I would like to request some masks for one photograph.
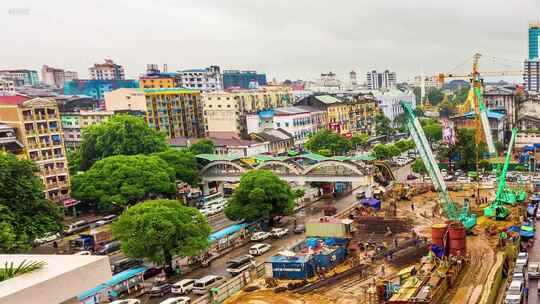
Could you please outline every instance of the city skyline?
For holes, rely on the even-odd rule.
[[[185,1],[178,3],[163,0],[154,2],[150,7],[143,2],[107,1],[98,0],[91,3],[63,1],[37,3],[25,0],[0,3],[0,11],[9,25],[2,36],[12,47],[0,49],[0,69],[15,68],[39,69],[43,64],[79,72],[81,78],[88,78],[88,67],[109,57],[126,68],[126,78],[135,78],[143,73],[147,63],[168,64],[169,71],[213,65],[219,65],[224,69],[256,70],[266,72],[270,79],[315,79],[323,72],[334,71],[340,79],[346,79],[349,71],[354,70],[361,76],[371,69],[396,71],[399,81],[405,81],[420,73],[422,67],[426,75],[448,71],[476,52],[521,62],[527,57],[527,24],[537,19],[538,5],[531,1],[520,1],[518,6],[502,1],[488,1],[437,3],[422,0],[405,3],[390,1],[345,1],[337,8],[321,2],[274,1],[271,7],[263,1]],[[512,64],[512,68],[521,68],[521,64]]]

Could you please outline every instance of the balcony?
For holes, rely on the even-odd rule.
[[[37,133],[40,134],[48,134],[48,129],[44,128],[41,128],[37,130]]]
[[[25,115],[24,114],[23,119],[25,122],[29,122],[34,121],[34,117],[30,115]]]

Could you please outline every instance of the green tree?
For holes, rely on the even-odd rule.
[[[164,134],[151,128],[145,123],[143,118],[136,117],[128,115],[115,115],[105,122],[90,126],[84,130],[80,150],[80,170],[88,170],[95,162],[106,157],[114,155],[126,155],[149,154],[166,150],[167,146]]]
[[[208,139],[202,139],[187,148],[189,151],[196,155],[201,154],[214,154],[215,152],[215,146],[212,140]]]
[[[389,151],[387,146],[383,144],[378,144],[374,146],[372,152],[373,156],[380,160],[384,159],[388,159],[390,154],[390,151]]]
[[[428,141],[433,142],[437,141],[442,139],[442,126],[437,120],[433,119],[424,119],[420,121],[425,134]]]
[[[118,155],[108,157],[96,162],[90,169],[83,173],[73,177],[72,196],[82,201],[91,205],[97,203],[97,209],[103,211],[108,211],[115,205],[122,207],[126,207],[137,203],[144,200],[159,197],[174,197],[176,193],[175,176],[174,169],[169,166],[164,160],[156,156],[134,155],[130,156]]]
[[[226,216],[232,220],[238,220],[242,219],[252,221],[261,219],[265,220],[269,220],[271,226],[273,224],[273,217],[292,214],[294,209],[296,195],[291,189],[288,183],[282,180],[269,170],[253,170],[246,173],[241,177],[239,186],[236,189],[225,211]]]
[[[412,171],[419,174],[426,174],[427,172],[425,165],[422,159],[421,158],[417,158],[413,163],[411,166]]]
[[[475,143],[476,135],[476,130],[471,128],[458,128],[457,131],[457,143],[453,150],[459,155],[459,159],[457,162],[457,167],[466,170],[476,170],[476,141]],[[478,148],[479,158],[487,152],[487,146],[485,142],[481,141]]]
[[[68,166],[69,172],[71,176],[75,175],[79,172],[81,159],[80,158],[80,152],[78,151],[72,151],[67,153]]]
[[[395,142],[394,146],[398,148],[402,153],[411,149],[415,146],[412,140],[400,140],[396,142]]]
[[[351,142],[344,137],[327,129],[324,129],[311,135],[305,145],[307,149],[316,153],[327,152],[323,150],[329,150],[332,155],[342,155],[346,153],[351,150]]]
[[[399,148],[392,144],[388,144],[387,146],[388,156],[390,158],[398,156],[401,154],[401,150]]]
[[[189,257],[200,255],[209,245],[208,238],[212,230],[205,218],[197,209],[184,206],[180,202],[172,200],[149,200],[136,205],[126,210],[112,226],[113,235],[121,242],[123,252],[128,256],[134,258],[147,258],[158,264],[163,264],[172,268],[172,256]]]
[[[456,114],[457,112],[456,106],[454,104],[447,100],[443,100],[439,105],[439,113],[440,117],[446,118],[452,116]]]
[[[329,149],[321,149],[317,151],[317,153],[323,156],[328,157],[332,157],[333,155],[331,150]]]
[[[198,173],[199,172],[197,162],[194,154],[186,150],[170,149],[166,151],[153,154],[167,162],[169,166],[173,168],[175,172],[176,179],[188,183],[193,186],[197,184],[200,180]]]
[[[444,94],[441,89],[435,88],[434,87],[429,89],[428,88],[426,95],[427,98],[432,105],[436,105],[440,103],[444,98]]]
[[[391,126],[391,122],[384,114],[380,113],[375,116],[375,124],[376,134],[379,135],[384,135],[388,136],[393,134],[394,132],[393,128]]]
[[[413,90],[413,92],[415,96],[415,100],[417,105],[421,104],[421,88],[419,87],[414,87]]]
[[[470,87],[471,86],[467,85],[465,86],[461,86],[456,90],[454,92],[452,99],[452,103],[457,104],[461,104],[465,102],[468,96]]]
[[[504,144],[498,140],[494,142],[494,145],[498,155],[499,154],[500,154],[504,152]]]
[[[353,148],[357,149],[357,148],[365,146],[367,143],[370,135],[363,133],[359,134],[354,134],[351,139],[351,143]]]
[[[38,170],[37,166],[32,162],[27,160],[20,160],[13,154],[0,151],[0,252],[9,252],[24,251],[30,249],[35,239],[40,237],[49,232],[56,232],[60,231],[62,227],[61,223],[62,211],[57,204],[46,200],[42,191],[42,182],[35,174]]]

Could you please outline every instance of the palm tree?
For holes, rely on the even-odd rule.
[[[46,263],[42,261],[30,261],[24,260],[16,266],[12,261],[11,263],[5,262],[4,267],[0,268],[0,282],[4,281],[19,275],[32,272],[40,269],[44,267]]]

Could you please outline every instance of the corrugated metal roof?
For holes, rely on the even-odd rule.
[[[235,158],[226,155],[216,154],[200,154],[196,155],[197,158],[204,159],[210,161],[231,161],[235,159]]]
[[[110,279],[106,282],[95,287],[78,295],[77,298],[80,300],[82,300],[99,293],[101,291],[125,281],[137,275],[145,272],[149,268],[145,267],[139,267],[137,268],[129,269],[125,271],[119,273],[115,275]]]
[[[247,223],[243,223],[241,224],[235,224],[214,233],[209,236],[209,241],[214,241],[220,239],[224,237],[232,234],[239,231],[244,228],[248,225]]]
[[[343,102],[341,100],[335,97],[328,95],[317,95],[319,96],[314,96],[314,98],[326,104],[331,104]]]

